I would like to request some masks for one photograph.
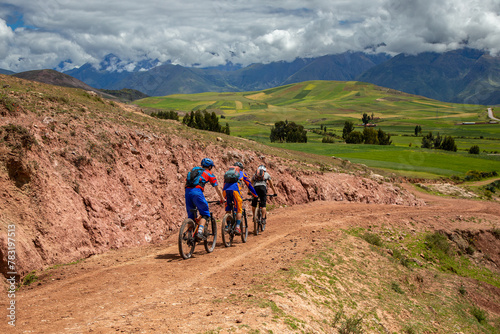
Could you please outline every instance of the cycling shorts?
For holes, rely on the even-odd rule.
[[[196,217],[195,213],[190,210],[192,209],[198,209],[201,216],[210,217],[210,213],[208,205],[202,190],[198,188],[185,188],[185,197],[186,209],[188,217],[189,218],[194,220]]]
[[[242,200],[240,192],[236,190],[230,190],[228,189],[223,191],[223,196],[225,197],[226,201],[225,211],[228,212],[232,211],[233,204],[237,213],[242,213],[243,210],[242,205]]]
[[[258,202],[260,202],[260,204],[259,204],[261,208],[266,208],[267,191],[267,187],[263,185],[258,185],[254,187],[254,188],[258,196],[252,199],[252,207],[256,207]]]

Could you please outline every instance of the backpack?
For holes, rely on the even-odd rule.
[[[228,171],[225,172],[224,177],[224,182],[227,183],[234,183],[238,182],[240,176],[240,172],[239,167],[235,166],[231,166]]]
[[[186,180],[186,184],[185,186],[189,188],[194,188],[199,185],[203,186],[200,181],[202,173],[204,172],[204,168],[197,166],[196,165],[188,174]]]
[[[260,181],[264,181],[264,178],[265,174],[264,170],[260,169],[257,169],[256,173],[254,175],[254,180],[258,182]]]

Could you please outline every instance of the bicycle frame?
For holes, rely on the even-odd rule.
[[[201,216],[196,217],[194,220],[189,218],[184,220],[179,230],[178,245],[180,255],[183,259],[187,259],[191,257],[198,242],[203,241],[206,251],[209,253],[213,252],[216,244],[217,232],[217,226],[212,211],[210,211],[210,219],[206,223],[203,234],[203,238],[199,240],[196,236],[199,228],[199,223]],[[209,201],[208,204],[219,203],[219,201]],[[197,208],[192,211],[197,213]],[[209,240],[212,236],[213,240]]]
[[[224,217],[222,221],[222,238],[223,242],[226,247],[231,247],[234,237],[236,228],[236,217],[237,213],[233,204],[231,211],[227,213]],[[242,209],[241,234],[242,242],[246,243],[248,235],[248,225],[247,218],[246,209],[244,206]],[[251,199],[243,199],[243,201],[251,201]],[[227,231],[225,230],[227,226]]]
[[[256,215],[253,220],[254,222],[254,234],[257,235],[259,234],[259,231],[262,232],[265,230],[265,225],[263,222],[262,210],[260,198],[257,205],[259,205],[258,206],[256,210]],[[275,197],[278,195],[274,194],[272,195],[265,195],[268,197]]]

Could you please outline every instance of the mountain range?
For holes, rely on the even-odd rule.
[[[158,61],[146,61],[129,72],[130,64],[125,64],[117,57],[111,54],[106,57],[97,68],[89,64],[64,72],[94,88],[112,90],[133,89],[151,96],[162,96],[180,93],[185,94],[207,92],[234,92],[262,90],[288,84],[311,80],[363,81],[409,93],[447,102],[492,105],[500,105],[500,57],[491,56],[484,51],[466,48],[442,53],[427,52],[416,55],[401,54],[393,57],[385,54],[369,54],[361,52],[350,52],[313,58],[298,58],[291,62],[282,61],[265,64],[253,64],[246,67],[229,63],[224,66],[206,68],[186,67],[169,63],[159,65]]]

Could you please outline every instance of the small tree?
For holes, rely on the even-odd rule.
[[[414,132],[416,137],[417,136],[422,132],[422,129],[420,125],[417,125],[415,128]]]
[[[364,144],[371,144],[375,145],[379,144],[377,133],[377,132],[375,129],[367,127],[365,127],[363,131],[363,134]]]
[[[480,149],[478,145],[473,145],[469,150],[469,154],[478,154],[480,153]]]
[[[353,131],[349,133],[349,134],[346,138],[346,143],[353,144],[359,144],[363,143],[364,139],[363,140],[363,135],[361,132],[357,131]]]
[[[370,119],[370,118],[365,112],[362,117],[362,123],[365,125],[369,123]]]
[[[444,150],[457,152],[457,146],[455,143],[454,139],[450,136],[446,136],[443,141],[440,148]]]
[[[345,121],[342,136],[342,138],[345,140],[350,133],[354,130],[354,123],[350,121]]]
[[[427,135],[422,138],[422,148],[433,149],[434,137],[431,131]]]
[[[433,148],[437,149],[441,149],[443,138],[440,136],[439,131],[436,137],[434,137]]]
[[[392,141],[390,139],[391,135],[390,134],[386,134],[382,129],[379,129],[377,134],[379,145],[391,145],[392,143]]]

